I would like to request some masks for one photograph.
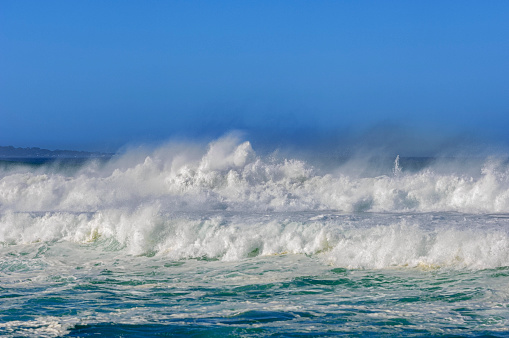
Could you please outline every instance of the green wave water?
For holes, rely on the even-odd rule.
[[[341,334],[357,336],[371,335],[430,336],[505,336],[509,334],[509,266],[475,269],[464,264],[443,266],[428,264],[386,266],[382,268],[349,268],[335,265],[331,257],[338,248],[324,249],[309,254],[284,252],[263,255],[261,249],[234,260],[225,260],[221,257],[199,257],[172,259],[165,253],[134,255],[108,240],[98,239],[87,243],[75,243],[67,241],[42,242],[19,245],[4,245],[0,250],[0,272],[2,276],[0,287],[0,334],[10,336],[73,336],[80,337],[97,335],[128,336],[188,335],[209,336],[325,336]]]
[[[215,141],[205,151],[191,147],[161,148],[150,154],[129,154],[103,162],[15,165],[0,167],[0,335],[14,337],[80,337],[97,336],[136,337],[159,336],[236,337],[394,336],[509,337],[509,168],[503,159],[489,159],[441,163],[437,159],[413,160],[414,167],[407,171],[398,157],[389,167],[364,169],[356,159],[327,172],[301,161],[258,157],[249,144],[228,139]]]

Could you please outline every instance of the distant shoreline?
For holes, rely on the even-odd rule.
[[[20,161],[32,159],[50,160],[65,159],[93,159],[100,158],[107,159],[112,157],[116,154],[112,153],[91,152],[68,150],[49,150],[36,147],[24,148],[18,148],[11,146],[0,146],[0,160],[9,161]]]

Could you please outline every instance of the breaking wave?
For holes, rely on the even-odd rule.
[[[314,215],[309,213],[295,214],[254,214],[237,213],[229,215],[177,215],[162,214],[157,206],[139,207],[133,212],[120,209],[78,214],[66,213],[46,213],[42,215],[31,213],[7,213],[0,218],[0,241],[6,245],[13,244],[35,245],[34,250],[41,243],[50,243],[63,240],[77,243],[98,245],[108,251],[124,251],[132,255],[157,255],[171,260],[190,259],[206,259],[232,261],[251,257],[287,254],[303,254],[317,257],[334,266],[353,268],[414,267],[427,268],[449,267],[479,269],[509,266],[509,247],[508,218],[497,216],[468,216],[457,214],[427,214],[398,216],[379,214],[361,216],[338,214]]]
[[[71,171],[44,167],[28,169],[21,167],[4,169],[0,174],[0,243],[36,245],[41,242],[68,241],[78,243],[92,243],[108,250],[123,250],[134,255],[158,255],[176,260],[194,258],[229,260],[288,253],[312,255],[332,265],[351,268],[422,267],[456,267],[478,269],[509,266],[509,233],[505,213],[509,213],[509,169],[502,160],[488,159],[473,173],[472,167],[427,165],[417,170],[404,170],[398,157],[385,174],[366,175],[362,167],[354,167],[359,162],[351,161],[326,172],[301,160],[257,156],[249,142],[241,142],[232,136],[211,143],[205,151],[196,146],[168,146],[155,150],[148,155],[132,152],[103,163],[93,162]]]
[[[163,147],[146,156],[128,154],[103,165],[92,163],[70,175],[49,171],[5,171],[0,173],[0,211],[53,211],[88,212],[123,207],[136,207],[142,203],[152,203],[159,202],[173,210],[192,209],[206,210],[273,211],[336,210],[346,212],[427,212],[450,211],[469,213],[509,213],[509,167],[500,160],[489,159],[472,175],[468,164],[440,172],[430,165],[415,172],[407,172],[399,166],[399,161],[387,174],[372,176],[355,175],[364,170],[368,162],[360,163],[356,169],[350,162],[326,174],[301,160],[257,156],[249,142],[239,142],[236,138],[226,137],[210,144],[207,151],[202,153],[195,147]]]

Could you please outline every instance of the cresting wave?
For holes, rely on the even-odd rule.
[[[482,269],[509,266],[509,219],[504,217],[451,214],[390,215],[372,214],[362,216],[338,214],[314,215],[306,213],[296,215],[280,214],[241,214],[198,216],[193,214],[176,216],[160,213],[159,207],[149,206],[130,212],[121,209],[100,211],[96,213],[46,213],[42,215],[30,213],[6,213],[0,219],[0,240],[4,245],[15,244],[32,245],[34,251],[39,251],[41,243],[51,243],[65,241],[88,245],[96,245],[107,251],[121,251],[133,255],[155,255],[172,260],[189,259],[205,259],[231,261],[250,257],[289,254],[303,254],[313,256],[335,266],[349,268],[417,267],[426,269],[444,267]]]
[[[302,161],[289,159],[262,158],[256,155],[249,142],[239,142],[236,138],[226,137],[210,144],[204,152],[198,147],[162,147],[148,156],[131,153],[104,164],[91,163],[73,171],[57,170],[47,167],[36,169],[17,168],[0,172],[0,243],[36,245],[41,242],[68,241],[78,243],[92,243],[108,250],[120,250],[135,255],[158,255],[172,259],[196,258],[234,260],[255,256],[291,253],[313,255],[332,265],[351,268],[383,268],[397,266],[426,267],[454,267],[478,269],[509,266],[509,247],[508,220],[500,214],[509,213],[509,168],[500,161],[487,160],[476,175],[469,175],[461,166],[445,172],[429,166],[413,172],[406,172],[397,165],[389,174],[372,176],[352,174],[352,164],[348,163],[326,174]]]
[[[236,138],[226,137],[210,144],[208,150],[203,154],[195,147],[170,147],[158,149],[148,156],[136,157],[131,153],[102,166],[94,162],[71,175],[50,171],[7,171],[0,173],[0,212],[19,211],[41,212],[52,211],[87,212],[124,207],[136,207],[143,203],[161,202],[174,210],[193,209],[203,210],[272,211],[335,210],[346,212],[427,212],[452,211],[467,213],[509,213],[509,167],[499,161],[487,160],[476,175],[466,174],[470,168],[456,168],[449,173],[437,173],[432,166],[411,174],[395,170],[394,174],[366,177],[355,175],[350,165],[347,175],[341,166],[331,173],[318,174],[316,169],[302,161],[290,159],[277,160],[273,158],[263,159],[255,154],[249,142],[240,143]]]

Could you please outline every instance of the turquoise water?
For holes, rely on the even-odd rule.
[[[433,247],[438,247],[438,239],[420,257],[421,263],[409,266],[397,264],[383,268],[350,268],[335,264],[334,249],[317,250],[313,253],[280,253],[262,254],[267,243],[252,250],[243,257],[227,261],[221,256],[169,259],[167,254],[148,252],[138,255],[129,254],[116,240],[98,238],[88,244],[64,241],[41,242],[22,245],[5,245],[0,251],[1,290],[0,333],[15,336],[88,336],[99,334],[138,336],[157,335],[240,336],[244,335],[273,336],[383,335],[426,336],[432,335],[501,336],[509,335],[509,267],[475,268],[466,265],[468,249],[464,242],[462,248],[465,256],[442,262],[443,266],[422,263],[431,259]],[[358,247],[372,243],[372,249],[377,246],[370,237],[361,238],[360,231],[346,236],[356,225],[338,231],[339,238],[355,240],[359,237]],[[361,228],[381,217],[387,222],[387,216],[374,214],[357,219]],[[484,222],[497,221],[491,231],[499,231],[501,226],[508,226],[505,218],[488,219]],[[340,215],[336,221],[338,229],[352,216]],[[360,257],[352,257],[351,264],[369,264]],[[232,220],[223,219],[222,228],[233,227]],[[429,219],[431,215],[420,215],[416,220]],[[410,257],[400,252],[406,262],[411,263]],[[482,264],[489,265],[489,255]],[[482,249],[474,246],[473,254]]]
[[[438,163],[429,159],[408,171],[396,159],[391,167],[362,170],[357,159],[326,173],[299,160],[259,158],[247,143],[219,140],[204,150],[166,147],[147,154],[128,154],[110,161],[73,164],[6,165],[0,172],[0,335],[16,337],[97,336],[274,336],[288,337],[344,335],[351,336],[509,336],[509,172],[506,161],[487,159],[470,163]]]

